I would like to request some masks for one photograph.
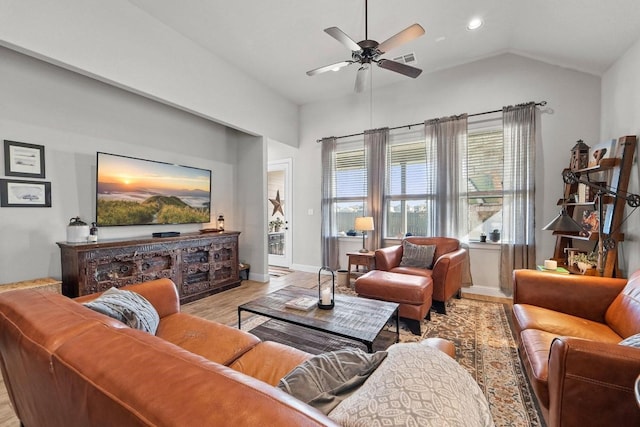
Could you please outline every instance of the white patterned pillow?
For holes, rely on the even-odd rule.
[[[155,335],[160,320],[157,312],[151,303],[141,295],[132,291],[122,290],[112,287],[94,300],[84,303],[86,307],[125,323],[129,327],[142,330]]]
[[[453,359],[441,351],[420,343],[393,344],[387,351],[389,355],[362,386],[352,395],[337,406],[328,416],[342,426],[348,427],[363,426],[442,426],[487,427],[494,426],[488,403],[480,388],[468,372]]]
[[[403,247],[403,253],[400,266],[409,267],[414,267],[431,269],[433,265],[433,261],[436,245],[420,245],[414,244],[404,239],[402,243]]]
[[[633,347],[640,348],[640,333],[633,335],[621,341],[619,344]]]

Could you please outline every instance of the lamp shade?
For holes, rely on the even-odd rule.
[[[362,216],[364,217],[358,217],[355,219],[355,223],[354,228],[356,231],[370,231],[374,230],[374,226],[373,217],[366,217]]]
[[[543,230],[559,231],[564,232],[576,232],[583,231],[583,227],[578,223],[570,216],[567,213],[565,209],[563,209],[558,216],[543,228]]]

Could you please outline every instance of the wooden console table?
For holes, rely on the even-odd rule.
[[[240,285],[238,249],[238,240],[239,232],[226,231],[211,233],[188,233],[173,237],[159,238],[148,237],[140,238],[102,240],[96,243],[76,243],[58,242],[61,252],[62,280],[62,291],[65,296],[75,297],[104,291],[112,287],[117,287],[162,278],[169,278],[176,284],[181,303],[189,302]]]
[[[369,271],[376,269],[375,260],[375,251],[370,251],[365,253],[359,252],[347,252],[348,260],[348,264],[347,283],[351,284],[350,283],[351,275],[351,271],[352,265],[356,265],[356,272],[360,271],[358,266],[363,266]]]

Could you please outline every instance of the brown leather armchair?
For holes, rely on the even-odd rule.
[[[634,382],[640,371],[640,348],[618,344],[623,340],[640,332],[640,269],[632,274],[628,281],[624,279],[574,275],[562,275],[532,270],[514,270],[513,319],[521,358],[547,424],[551,427],[564,426],[640,425],[640,413],[634,397]]]
[[[444,237],[427,237],[411,236],[404,239],[418,245],[435,245],[434,261],[432,269],[400,266],[403,253],[403,245],[398,245],[379,249],[375,251],[376,269],[390,272],[431,277],[433,284],[433,293],[432,297],[434,308],[439,312],[446,314],[446,303],[453,295],[460,296],[462,273],[464,262],[467,256],[466,250],[460,247],[460,241],[454,238]]]

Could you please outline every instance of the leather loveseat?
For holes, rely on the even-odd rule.
[[[514,274],[513,317],[521,358],[545,419],[550,427],[561,426],[640,426],[640,410],[634,396],[634,382],[640,373],[640,348],[619,344],[623,340],[640,333],[640,269],[632,274],[629,280],[576,275],[565,275],[529,270],[515,270]]]
[[[155,335],[128,327],[123,323],[92,310],[80,304],[96,297],[91,295],[73,300],[58,294],[29,289],[0,293],[0,365],[10,400],[19,420],[26,426],[190,426],[249,425],[272,426],[330,426],[338,424],[320,412],[274,386],[286,374],[311,355],[288,346],[261,340],[252,334],[181,312],[175,285],[167,278],[121,288],[135,291],[151,303],[159,315],[160,321]],[[417,352],[419,360],[424,360],[427,350],[442,358],[439,348],[451,355],[454,350],[451,342],[433,338]],[[454,371],[465,371],[445,355]],[[476,397],[480,411],[487,404]]]
[[[446,302],[454,295],[460,297],[462,278],[462,273],[467,254],[465,249],[461,248],[459,239],[444,237],[427,237],[411,236],[404,239],[416,245],[435,245],[432,268],[410,267],[400,265],[403,257],[403,245],[397,245],[379,249],[375,251],[376,269],[396,273],[429,277],[432,279],[432,299],[436,310],[446,314]]]

